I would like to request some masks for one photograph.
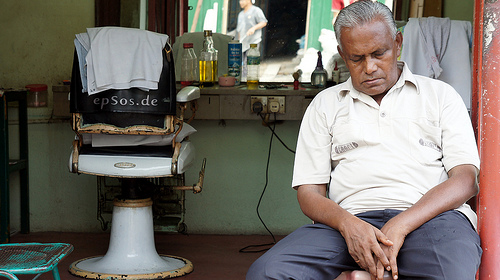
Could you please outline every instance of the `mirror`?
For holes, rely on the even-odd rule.
[[[262,10],[268,21],[267,25],[262,31],[260,81],[264,82],[293,83],[292,74],[300,68],[302,72],[301,82],[306,83],[310,82],[310,75],[316,66],[318,50],[322,52],[322,61],[330,79],[335,64],[334,60],[337,53],[336,48],[337,43],[333,31],[333,19],[332,0],[254,0],[254,5]],[[242,10],[238,0],[188,0],[188,25],[187,30],[191,32],[201,32],[208,26],[212,26],[214,32],[229,34],[236,29],[238,13]],[[120,0],[120,25],[126,27],[145,28],[147,20],[147,0]],[[392,8],[394,4],[401,2],[405,4],[406,0],[392,0],[377,0]]]
[[[146,29],[147,23],[147,8],[148,0],[143,0],[138,1],[136,0],[120,0],[120,26],[133,28]]]
[[[317,51],[322,51],[323,65],[329,73],[330,80],[335,63],[333,55],[337,54],[335,37],[333,31],[333,19],[332,0],[255,0],[253,5],[260,8],[264,13],[268,21],[267,26],[263,29],[261,47],[261,53],[260,82],[293,82],[292,74],[300,68],[303,72],[301,82],[310,82],[310,76],[316,65],[318,56]],[[230,35],[236,29],[238,15],[242,9],[238,0],[189,0],[189,6],[193,7],[188,13],[188,31],[193,32],[202,32],[206,23],[206,15],[211,14],[210,19],[215,22],[216,30],[212,31]],[[393,0],[377,0],[387,5],[392,9]],[[208,10],[216,10],[216,17]]]

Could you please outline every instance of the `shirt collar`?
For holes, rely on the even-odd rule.
[[[416,93],[418,94],[420,93],[418,84],[414,75],[410,70],[405,62],[399,60],[397,63],[398,68],[402,69],[402,72],[397,82],[389,91],[390,92],[394,90],[402,87],[407,84],[413,85],[416,89]],[[362,95],[367,96],[363,93],[358,91],[353,87],[351,77],[348,80],[340,85],[341,86],[339,90],[338,97],[339,101],[342,101],[348,93],[353,99],[360,99]]]

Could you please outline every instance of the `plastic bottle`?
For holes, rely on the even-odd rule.
[[[217,80],[218,76],[218,51],[215,49],[212,36],[212,30],[204,30],[204,36],[203,47],[200,54],[199,68],[200,86],[213,86]]]
[[[183,49],[184,47],[181,63],[181,76],[180,78],[181,82],[181,86],[187,86],[192,84],[197,81],[198,73],[198,61],[195,53],[193,47],[193,43],[183,43]]]
[[[340,82],[340,70],[338,68],[337,61],[335,61],[335,65],[334,69],[332,73],[332,79],[334,82],[334,84],[339,84]]]
[[[260,53],[257,47],[257,44],[250,44],[250,48],[247,53],[247,85],[248,89],[258,89],[259,77],[260,57]]]
[[[314,86],[321,88],[325,87],[327,82],[327,72],[323,67],[322,60],[322,56],[320,51],[318,51],[318,56],[317,65],[315,69],[311,75],[311,85]]]

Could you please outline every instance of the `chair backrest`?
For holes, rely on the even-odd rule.
[[[105,124],[115,128],[125,128],[133,126],[149,126],[173,131],[173,118],[165,116],[175,116],[177,107],[176,100],[176,88],[174,62],[171,47],[167,44],[163,51],[163,66],[157,90],[144,91],[137,88],[133,88],[121,90],[110,89],[102,92],[90,95],[82,91],[82,82],[80,78],[80,69],[76,50],[74,56],[70,94],[70,113],[77,114],[76,121],[79,123],[74,124],[74,131],[96,124]],[[154,129],[143,128],[141,134],[158,134],[156,133],[146,133],[149,131],[154,131]]]

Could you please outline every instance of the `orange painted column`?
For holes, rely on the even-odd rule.
[[[471,118],[475,133],[477,139],[479,128],[479,114],[480,104],[479,106],[481,87],[481,78],[482,56],[483,20],[483,16],[484,2],[480,0],[475,0],[474,7],[474,15],[473,28],[474,32],[473,36],[472,53],[473,62],[472,77],[472,86],[471,109]]]
[[[471,109],[470,113],[476,139],[478,139],[479,123],[479,111],[480,107],[479,100],[481,89],[481,75],[482,57],[483,19],[483,9],[484,5],[483,1],[476,0],[474,4],[474,20],[473,24],[474,30],[472,46],[472,84]],[[468,201],[469,205],[477,212],[478,199],[478,195]]]
[[[484,0],[480,3],[476,0],[476,8],[483,6],[481,10],[475,12],[483,18],[475,21],[478,32],[477,39],[478,46],[475,50],[475,60],[478,64],[477,73],[473,73],[479,82],[476,87],[478,109],[477,113],[479,150],[481,155],[480,190],[477,209],[479,220],[479,231],[483,251],[483,255],[479,275],[479,280],[493,279],[500,280],[500,2],[496,0]]]

